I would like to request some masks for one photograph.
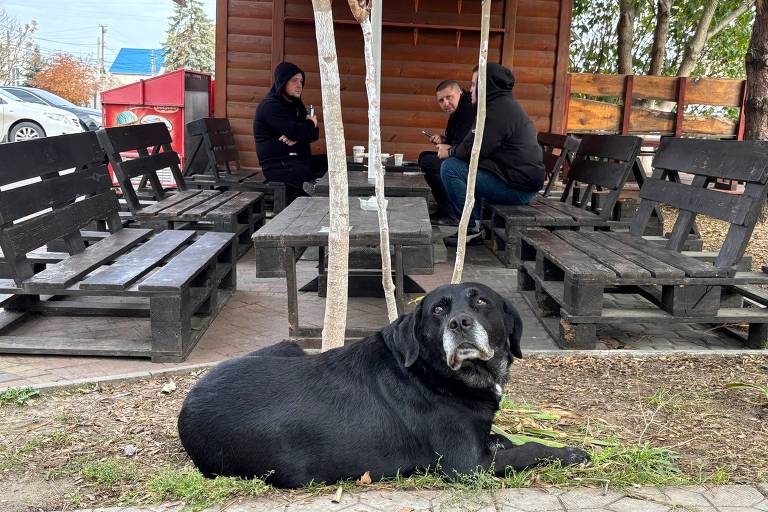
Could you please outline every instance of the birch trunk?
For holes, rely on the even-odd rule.
[[[617,28],[618,36],[618,44],[617,48],[618,54],[618,70],[619,74],[633,74],[633,59],[632,52],[633,44],[634,24],[637,14],[637,6],[633,0],[620,0],[620,14]]]
[[[349,7],[363,32],[363,42],[365,46],[365,88],[368,95],[368,128],[369,134],[368,165],[373,165],[375,173],[376,204],[378,205],[379,225],[379,245],[381,249],[381,283],[384,288],[384,297],[387,303],[387,316],[390,322],[394,322],[397,318],[397,302],[395,302],[395,285],[392,281],[392,257],[389,250],[389,222],[387,218],[387,201],[384,195],[384,170],[381,164],[381,132],[379,120],[380,107],[379,96],[376,90],[376,61],[373,57],[373,27],[371,26],[370,5],[368,1],[349,0]]]
[[[752,140],[768,140],[768,0],[758,0],[756,7],[756,15],[751,36],[749,49],[746,56],[747,80],[747,87],[748,91],[745,108],[745,139]]]
[[[322,335],[322,351],[343,346],[345,337],[348,294],[349,216],[348,191],[345,139],[341,113],[340,84],[337,56],[335,44],[331,0],[312,0],[315,21],[319,66],[321,80],[324,124],[329,170],[329,200],[330,222],[327,279],[327,293],[324,324]]]
[[[482,0],[481,34],[477,84],[477,105],[476,126],[468,173],[466,198],[459,226],[455,265],[451,284],[459,284],[462,279],[466,248],[466,233],[475,200],[475,187],[479,155],[483,140],[486,112],[486,72],[487,66],[491,0]]]
[[[658,0],[657,5],[656,27],[654,33],[654,38],[651,55],[651,60],[649,70],[649,75],[661,75],[663,68],[666,47],[669,33],[670,23],[670,12],[672,4],[672,0]]]

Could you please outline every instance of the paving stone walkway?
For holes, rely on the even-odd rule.
[[[238,262],[238,288],[184,363],[177,364],[155,363],[138,359],[17,355],[0,354],[0,390],[9,387],[61,384],[126,375],[145,375],[149,373],[211,364],[273,344],[287,337],[287,317],[285,279],[256,279],[253,250]],[[599,349],[627,349],[636,352],[682,350],[728,351],[744,348],[741,343],[723,334],[702,326],[628,325],[617,328],[601,325],[598,330]],[[516,271],[505,268],[486,247],[468,247],[464,281],[477,281],[488,285],[513,301],[520,312],[525,325],[522,342],[523,352],[542,351],[558,351],[557,346],[516,290]],[[39,316],[26,321],[7,334],[23,336],[52,336],[94,338],[119,332],[127,339],[149,336],[149,323],[146,319]],[[348,327],[385,326],[387,321],[383,298],[353,298],[349,300]],[[314,293],[301,293],[299,297],[301,325],[322,326],[325,299]],[[436,265],[434,275],[411,276],[427,291],[450,281],[453,267],[454,251],[449,249],[447,261]],[[297,267],[299,283],[309,282],[316,274],[316,262],[302,259]]]
[[[289,501],[285,498],[273,497],[245,500],[223,506],[209,508],[205,512],[291,512],[295,511],[312,512],[550,512],[747,512],[768,511],[768,484],[752,485],[731,485],[711,487],[639,487],[626,492],[588,488],[565,489],[513,489],[490,492],[465,493],[459,494],[449,491],[410,491],[345,493],[339,503],[333,503],[331,494]],[[87,512],[176,512],[183,509],[181,503],[142,508],[127,508],[87,509]]]

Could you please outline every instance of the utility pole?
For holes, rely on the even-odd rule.
[[[104,65],[105,47],[105,35],[107,31],[107,26],[99,24],[101,31],[100,58],[100,74],[104,75],[105,71]]]

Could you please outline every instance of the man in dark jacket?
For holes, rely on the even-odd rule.
[[[301,98],[305,80],[305,74],[297,65],[287,62],[282,62],[275,67],[273,87],[257,107],[253,123],[253,130],[257,154],[266,179],[286,183],[289,202],[299,195],[306,195],[303,190],[305,182],[313,182],[327,172],[327,155],[312,155],[310,145],[320,137],[316,116],[309,116]]]
[[[486,116],[483,139],[480,151],[475,191],[476,201],[468,230],[468,243],[477,244],[482,243],[479,228],[479,200],[484,199],[496,204],[516,205],[529,203],[543,184],[545,174],[541,147],[537,141],[537,132],[532,122],[512,94],[515,78],[510,70],[496,63],[488,63],[487,70]],[[456,215],[460,215],[464,206],[470,156],[475,134],[471,132],[456,147],[445,144],[438,145],[438,157],[444,159],[441,165],[441,176]],[[475,68],[472,80],[472,102],[477,103],[477,71]],[[458,234],[445,239],[446,244],[455,246],[458,238]]]
[[[448,144],[453,146],[461,142],[474,125],[475,114],[470,91],[463,91],[458,82],[451,80],[444,80],[437,85],[436,92],[436,98],[439,106],[449,117],[444,135],[436,134],[431,135],[430,140],[433,144]],[[443,184],[440,174],[441,161],[435,151],[426,151],[419,155],[418,163],[431,189],[437,204],[436,220],[438,224],[451,225],[458,225],[458,220],[454,214]]]

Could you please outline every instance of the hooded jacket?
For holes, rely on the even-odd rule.
[[[537,132],[533,124],[521,106],[511,94],[516,80],[510,70],[496,63],[488,63],[487,70],[486,118],[478,168],[491,172],[516,190],[534,192],[541,189],[544,179],[544,168],[542,150],[537,141]],[[474,131],[470,131],[462,142],[452,148],[450,154],[464,161],[469,161],[474,140]]]
[[[475,110],[472,104],[470,91],[463,91],[456,109],[449,117],[445,132],[445,136],[447,143],[453,146],[459,144],[473,128],[475,120]]]
[[[301,99],[286,100],[282,92],[285,85],[295,74],[300,73],[305,80],[305,73],[297,65],[287,62],[282,62],[275,68],[273,85],[256,110],[253,123],[253,131],[258,158],[262,166],[266,163],[276,160],[301,159],[309,159],[311,155],[310,143],[319,139],[319,128],[314,126],[313,122],[307,119],[307,110]],[[298,143],[291,147],[279,141],[282,134]]]

